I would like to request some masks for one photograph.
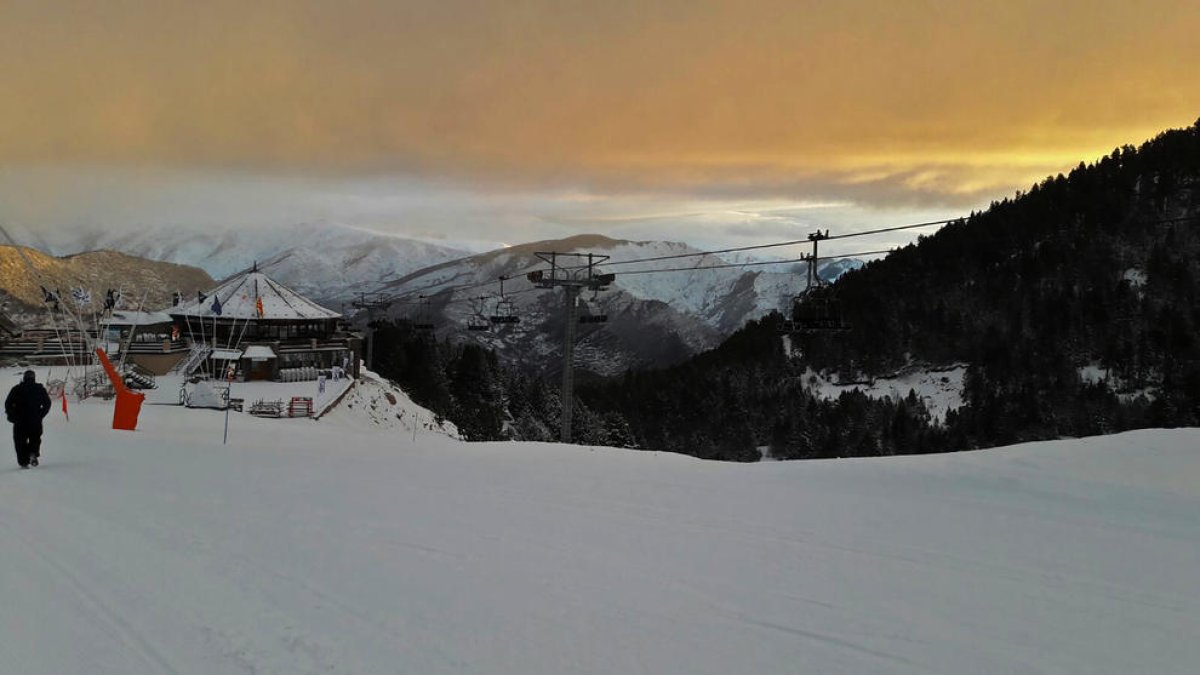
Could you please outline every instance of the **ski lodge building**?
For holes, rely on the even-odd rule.
[[[286,381],[315,380],[321,371],[328,372],[333,366],[344,367],[348,375],[357,377],[361,351],[361,337],[340,329],[341,314],[320,306],[272,280],[255,266],[253,270],[231,278],[206,294],[199,294],[193,301],[176,305],[163,311],[172,321],[172,330],[191,347],[181,369],[187,374],[202,372],[223,380],[231,366],[238,381],[263,380]]]
[[[101,344],[110,356],[119,355],[124,351],[126,360],[153,374],[164,374],[185,356],[188,350],[186,343],[177,335],[173,335],[171,317],[163,312],[150,312],[114,310],[108,317],[99,320]]]

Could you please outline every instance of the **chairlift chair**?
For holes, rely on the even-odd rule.
[[[792,332],[807,333],[834,332],[846,331],[850,328],[843,320],[840,303],[829,286],[822,285],[810,288],[794,298],[791,325]]]
[[[418,306],[418,310],[413,318],[412,325],[414,329],[420,332],[430,332],[434,330],[434,325],[431,313],[429,300],[421,296],[421,300]]]
[[[481,297],[474,304],[474,312],[467,318],[467,327],[469,331],[484,331],[489,329],[491,324],[488,319],[484,315],[484,308],[485,298]]]
[[[514,302],[509,298],[505,296],[504,289],[504,281],[506,280],[504,276],[499,276],[499,297],[494,306],[493,312],[489,318],[492,323],[498,325],[519,323],[520,319],[518,315]],[[530,273],[530,279],[532,282],[532,273]]]
[[[849,326],[843,321],[840,304],[832,287],[824,282],[819,275],[818,242],[829,238],[829,232],[818,230],[808,236],[813,246],[812,254],[807,259],[805,290],[793,298],[792,316],[790,321],[786,321],[782,329],[785,332],[807,334],[826,332],[836,332],[849,330]]]
[[[595,324],[606,323],[608,319],[607,315],[600,307],[597,301],[595,292],[593,292],[593,296],[590,302],[580,298],[580,309],[586,310],[586,313],[581,313],[578,317],[579,324]]]
[[[520,318],[517,313],[515,305],[511,299],[501,298],[496,302],[493,313],[489,318],[491,323],[499,325],[504,324],[516,324],[520,322]]]
[[[593,290],[607,290],[615,280],[615,273],[597,273],[592,275]]]

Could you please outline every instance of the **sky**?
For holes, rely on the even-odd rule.
[[[683,240],[702,245],[740,245],[793,237],[819,225],[849,231],[965,214],[1045,177],[1200,118],[1200,3],[1169,0],[1032,2],[740,0],[736,2],[513,0],[498,2],[369,0],[236,2],[5,0],[0,18],[0,216],[37,229],[251,226],[328,222],[482,246],[597,232],[625,238]]]

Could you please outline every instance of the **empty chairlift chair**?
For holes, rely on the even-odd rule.
[[[420,296],[420,301],[416,312],[413,316],[412,325],[414,329],[420,332],[433,332],[434,326],[429,300],[423,296]]]
[[[841,309],[833,288],[821,279],[818,272],[819,266],[818,246],[819,242],[830,238],[827,231],[818,230],[808,235],[808,239],[812,242],[812,254],[807,257],[805,290],[793,298],[792,316],[790,321],[785,322],[781,332],[807,334],[845,331],[850,329],[843,319]]]
[[[520,320],[515,305],[512,300],[506,297],[504,291],[504,285],[505,277],[501,276],[499,279],[499,297],[489,318],[492,324],[499,325],[506,325],[519,323]]]
[[[489,329],[491,325],[488,319],[484,314],[486,299],[485,297],[479,297],[473,304],[473,314],[467,318],[467,327],[469,331],[485,331]]]
[[[492,324],[501,325],[508,325],[520,323],[520,318],[517,313],[515,306],[512,300],[506,298],[502,298],[497,301],[493,312],[489,318]]]
[[[581,324],[598,324],[607,322],[608,316],[600,306],[594,294],[590,302],[580,298],[579,305],[580,313],[577,321]]]
[[[615,279],[615,274],[607,273],[596,273],[591,275],[589,288],[593,291],[590,302],[580,297],[580,309],[583,310],[578,319],[580,324],[598,324],[607,322],[608,317],[598,301],[598,291],[607,290]]]
[[[815,286],[793,299],[793,305],[791,327],[794,332],[805,333],[836,332],[845,331],[850,328],[844,321],[839,303],[831,288],[827,286]]]

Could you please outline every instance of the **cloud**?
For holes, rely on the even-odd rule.
[[[1200,109],[1200,84],[1190,65],[1200,60],[1200,4],[1183,0],[972,3],[796,0],[567,2],[547,0],[482,3],[463,0],[313,0],[112,2],[8,0],[0,10],[0,166],[77,165],[172,168],[354,180],[400,174],[469,184],[485,191],[673,195],[715,199],[847,200],[870,205],[967,206],[1026,186],[1032,181],[1168,127],[1191,124]]]
[[[273,177],[242,171],[58,168],[0,170],[0,204],[4,205],[3,223],[23,243],[58,249],[89,240],[87,233],[123,234],[140,230],[175,230],[181,235],[207,233],[215,237],[228,229],[260,228],[275,229],[304,224],[336,225],[443,242],[479,251],[506,243],[561,238],[584,232],[604,234],[619,239],[684,241],[708,249],[801,238],[818,226],[844,232],[962,215],[958,209],[870,208],[849,203],[801,201],[775,198],[718,198],[642,193],[600,193],[575,190],[535,189],[482,191],[469,186],[405,175],[363,177]],[[895,242],[903,243],[912,238],[901,235]]]

